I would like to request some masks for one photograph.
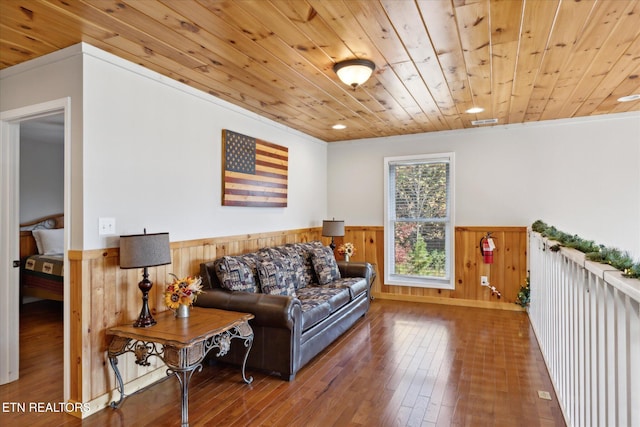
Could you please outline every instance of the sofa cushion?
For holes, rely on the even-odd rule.
[[[298,243],[294,244],[288,244],[274,248],[282,254],[295,260],[300,265],[300,269],[297,274],[298,282],[298,289],[303,288],[311,284],[316,282],[314,269],[311,260],[311,251],[315,245],[308,243]]]
[[[322,286],[320,285],[314,285],[302,289],[298,291],[298,297],[302,304],[303,313],[305,308],[305,303],[315,302],[319,303],[326,302],[329,304],[331,314],[349,302],[351,298],[348,288],[344,287],[343,288]]]
[[[296,297],[295,287],[287,266],[286,266],[282,259],[261,261],[257,266],[257,270],[262,293],[274,295],[286,295]]]
[[[326,301],[314,300],[301,301],[302,307],[302,331],[305,331],[328,317],[331,312],[331,307]]]
[[[323,286],[323,287],[338,288],[346,288],[349,290],[350,296],[352,300],[361,294],[367,291],[368,285],[365,278],[359,277],[344,277],[336,280]]]
[[[319,285],[325,285],[341,277],[335,257],[330,247],[323,246],[318,248],[314,248],[312,252],[312,261]]]
[[[216,262],[216,274],[220,283],[221,287],[233,291],[254,292],[259,292],[255,277],[251,268],[240,257],[224,256]]]
[[[302,259],[296,251],[291,251],[290,255],[273,248],[263,248],[259,252],[268,256],[268,259],[281,261],[286,268],[285,274],[294,285],[295,289],[299,288],[300,284],[304,279],[304,275],[302,263]]]

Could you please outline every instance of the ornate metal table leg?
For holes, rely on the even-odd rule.
[[[201,371],[203,366],[199,363],[198,365],[182,370],[178,370],[168,369],[169,372],[173,372],[177,377],[179,381],[181,386],[182,402],[182,411],[181,409],[182,416],[181,427],[189,427],[188,416],[188,407],[189,399],[188,395],[189,389],[189,384],[191,377],[196,370]]]
[[[115,374],[117,383],[117,389],[120,393],[120,397],[118,401],[114,401],[110,402],[110,407],[116,409],[120,407],[124,400],[125,395],[123,381],[121,375],[117,366],[118,362],[117,359],[117,355],[109,355],[109,361],[111,366]]]
[[[121,395],[117,403],[115,400],[110,403],[110,407],[117,409],[122,405],[125,397],[123,380],[118,368],[118,363],[117,356],[127,352],[127,347],[130,343],[130,339],[114,336],[110,343],[108,351],[108,356],[110,364],[115,374],[117,385],[117,389]]]
[[[253,334],[250,335],[252,336],[247,337],[245,340],[244,344],[247,349],[245,353],[245,354],[242,367],[242,376],[245,383],[250,384],[252,383],[253,379],[252,375],[248,378],[247,378],[245,373],[245,369],[249,353],[251,349],[253,340]]]

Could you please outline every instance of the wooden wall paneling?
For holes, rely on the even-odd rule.
[[[81,263],[76,260],[82,257],[75,258],[75,251],[68,251],[69,263],[69,283],[70,291],[69,296],[70,318],[70,323],[69,327],[70,333],[69,339],[70,353],[70,400],[78,402],[82,402],[82,368],[81,364],[83,344],[81,319],[82,309],[82,294],[81,290],[82,280],[82,269]]]
[[[347,241],[353,242],[358,250],[352,261],[367,261],[374,265],[377,275],[372,291],[376,297],[405,300],[438,302],[496,307],[516,307],[513,301],[526,276],[526,227],[457,227],[455,233],[455,271],[456,289],[452,291],[384,285],[384,227],[346,227],[344,237],[334,239],[337,245]],[[142,279],[142,269],[119,269],[119,252],[117,247],[103,250],[69,251],[71,295],[71,400],[89,402],[115,389],[115,381],[106,357],[108,343],[104,330],[110,326],[133,321],[138,317],[141,305],[141,294],[136,284]],[[172,272],[180,277],[199,274],[199,263],[226,255],[234,255],[254,251],[263,247],[305,241],[320,240],[328,246],[330,239],[322,236],[320,227],[250,235],[242,235],[171,243],[172,265],[149,268],[150,278],[154,283],[149,302],[153,315],[165,310],[163,292]],[[159,367],[161,361],[153,361],[151,368],[135,365],[133,355],[126,355],[119,363],[125,384]],[[480,238],[488,231],[492,231],[496,241],[495,264],[483,265],[479,247]],[[503,296],[499,303],[486,288],[480,288],[479,275],[488,275],[491,283],[501,291]]]
[[[89,260],[91,281],[91,311],[88,313],[89,323],[87,331],[89,335],[91,348],[98,350],[90,352],[89,366],[89,370],[92,374],[91,389],[91,397],[93,397],[96,390],[105,390],[105,383],[104,379],[105,371],[102,367],[104,359],[104,345],[101,336],[104,336],[105,321],[105,277],[107,273],[107,267],[104,262],[103,258]]]

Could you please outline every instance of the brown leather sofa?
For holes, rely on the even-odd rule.
[[[350,327],[368,311],[370,303],[370,285],[376,275],[370,263],[336,262],[341,277],[329,282],[323,277],[324,284],[318,284],[319,276],[315,274],[313,252],[323,245],[320,241],[285,245],[235,257],[222,257],[229,261],[238,261],[247,264],[253,276],[247,274],[248,281],[258,281],[254,267],[267,257],[264,252],[300,255],[306,277],[306,283],[299,283],[292,295],[274,295],[260,292],[260,286],[247,290],[228,290],[224,279],[222,284],[220,278],[226,264],[222,258],[201,264],[204,292],[195,300],[197,306],[253,313],[255,317],[250,322],[254,332],[254,340],[247,362],[247,367],[278,375],[288,381],[293,380],[297,372]],[[220,359],[235,364],[242,364],[245,352],[240,340],[232,340],[231,351]],[[300,278],[299,282],[305,282],[305,278]]]

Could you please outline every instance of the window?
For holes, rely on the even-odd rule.
[[[385,284],[450,289],[455,289],[453,274],[453,201],[454,153],[385,158]]]

